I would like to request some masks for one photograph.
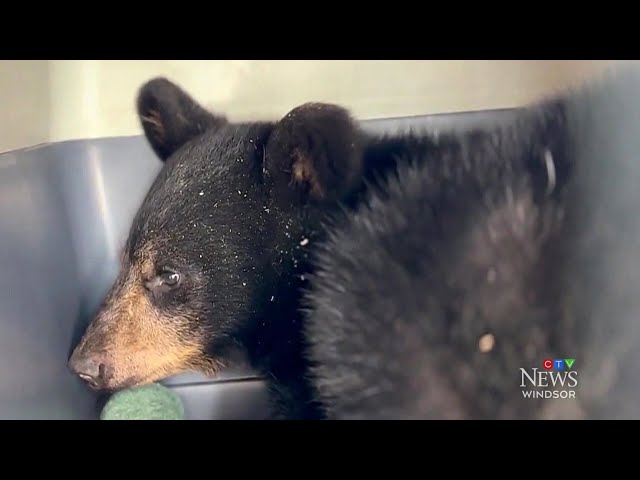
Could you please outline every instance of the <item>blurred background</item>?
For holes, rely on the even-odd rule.
[[[134,98],[139,85],[153,76],[164,75],[179,83],[208,107],[222,111],[235,120],[278,117],[299,104],[310,100],[336,102],[351,108],[356,116],[363,119],[514,107],[574,84],[598,73],[616,62],[583,60],[577,61],[486,60],[408,61],[381,60],[305,61],[214,60],[206,61],[161,60],[146,61],[121,60],[31,60],[27,61],[0,61],[0,102],[4,113],[0,118],[0,152],[44,143],[73,139],[136,135],[140,133],[134,110]]]

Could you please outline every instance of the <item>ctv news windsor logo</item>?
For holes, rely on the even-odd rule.
[[[528,369],[520,368],[521,374],[521,387],[524,398],[567,399],[575,399],[576,391],[578,384],[578,373],[575,368],[575,359],[557,359],[555,360],[547,359],[542,362],[542,369],[536,367]]]

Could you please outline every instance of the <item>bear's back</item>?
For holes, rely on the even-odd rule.
[[[571,326],[559,322],[547,271],[553,243],[562,230],[562,201],[569,169],[564,135],[565,113],[561,102],[552,102],[523,111],[511,125],[432,138],[428,134],[390,139],[374,139],[375,148],[385,149],[393,141],[392,155],[398,159],[397,174],[390,176],[380,189],[371,191],[360,207],[331,236],[317,256],[319,268],[314,277],[313,288],[307,299],[312,311],[307,326],[317,388],[332,418],[506,418],[534,416],[533,400],[524,400],[519,392],[517,366],[535,363],[549,352],[562,351]]]

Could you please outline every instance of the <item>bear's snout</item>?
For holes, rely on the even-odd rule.
[[[76,349],[72,355],[68,363],[69,369],[87,383],[92,389],[101,389],[105,388],[109,381],[111,369],[108,361],[105,356],[100,354],[86,353],[80,349]]]

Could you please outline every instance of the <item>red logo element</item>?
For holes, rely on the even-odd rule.
[[[543,361],[543,368],[546,370],[550,370],[552,369],[554,364],[552,359],[547,359]]]

